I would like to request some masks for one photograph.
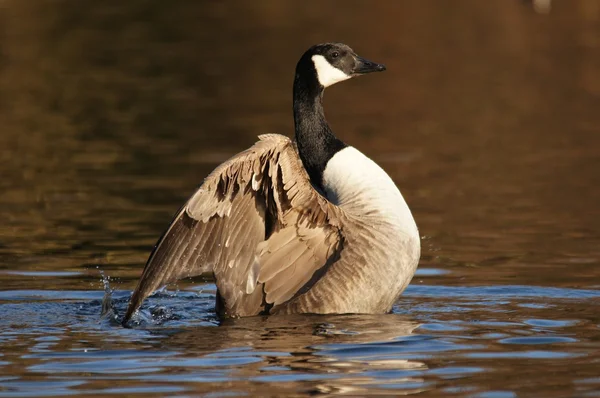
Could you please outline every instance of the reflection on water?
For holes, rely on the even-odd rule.
[[[52,291],[46,290],[8,291],[0,295],[0,315],[11,323],[0,327],[0,343],[5,347],[1,365],[0,394],[7,396],[33,394],[43,385],[48,394],[92,393],[102,395],[152,392],[158,394],[223,392],[261,396],[290,394],[375,395],[426,393],[454,396],[489,391],[503,392],[510,395],[510,391],[547,396],[573,396],[600,388],[595,364],[600,360],[596,347],[599,328],[598,316],[600,291],[592,290],[513,286],[482,288],[477,286],[459,288],[413,285],[390,315],[311,316],[305,315],[232,319],[219,323],[213,310],[214,285],[182,284],[179,292],[164,291],[151,297],[135,329],[120,328],[117,320],[99,316],[102,298],[102,291]],[[111,305],[117,316],[125,311],[129,293],[116,291]]]
[[[278,396],[286,394],[480,396],[599,396],[598,354],[600,279],[600,130],[600,4],[596,0],[540,1],[370,2],[245,2],[184,1],[171,4],[133,0],[126,4],[0,0],[0,221],[0,396],[89,394],[100,395],[192,395],[203,394]],[[213,285],[188,280],[150,298],[134,329],[122,329],[117,322],[152,245],[177,208],[216,164],[252,143],[261,132],[291,133],[291,80],[296,59],[310,44],[328,40],[343,40],[370,59],[387,64],[387,73],[327,90],[327,115],[339,136],[377,160],[399,184],[424,235],[421,269],[391,315],[373,316],[251,318],[218,323],[213,311]],[[113,303],[103,309],[101,273],[110,278]],[[540,13],[542,2],[552,6]]]

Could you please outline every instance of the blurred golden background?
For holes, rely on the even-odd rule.
[[[363,56],[388,65],[388,72],[334,87],[326,92],[326,112],[336,134],[380,163],[396,181],[410,205],[424,238],[423,263],[456,268],[473,283],[479,280],[502,282],[517,275],[522,283],[579,285],[598,273],[600,224],[600,2],[593,0],[555,0],[549,8],[517,0],[433,2],[403,1],[288,2],[284,1],[180,1],[169,3],[139,0],[124,2],[31,1],[1,0],[0,52],[0,155],[2,176],[0,183],[0,267],[32,267],[79,268],[99,262],[136,277],[152,245],[179,206],[217,163],[252,144],[258,134],[273,132],[292,135],[291,86],[296,59],[312,44],[327,41],[344,41]],[[575,262],[580,271],[563,279]],[[464,266],[481,265],[476,272]]]
[[[304,1],[0,0],[0,396],[24,396],[90,394],[97,396],[198,394],[272,396],[409,394],[424,396],[542,397],[597,396],[600,274],[600,0],[450,0]],[[101,317],[104,289],[116,288],[112,303],[121,315],[151,249],[177,209],[217,164],[253,143],[262,133],[292,134],[292,83],[297,60],[310,45],[328,41],[344,41],[362,56],[387,65],[388,71],[334,86],[325,93],[325,111],[335,134],[377,161],[395,180],[412,210],[423,238],[421,263],[414,280],[389,315],[241,319],[219,324],[214,315],[214,285],[188,280],[148,300],[141,326],[124,330],[110,312]]]

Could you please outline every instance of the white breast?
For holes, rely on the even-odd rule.
[[[347,147],[334,155],[329,161],[323,173],[323,185],[328,199],[352,214],[359,216],[363,214],[382,218],[396,227],[402,232],[418,239],[418,232],[416,224],[408,206],[400,192],[390,177],[380,166],[356,149],[352,147]]]

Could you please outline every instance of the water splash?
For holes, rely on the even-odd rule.
[[[107,322],[111,324],[120,323],[119,316],[113,301],[113,295],[114,289],[110,287],[110,276],[105,274],[103,270],[99,269],[99,272],[101,276],[101,281],[103,285],[104,295],[102,301],[101,312],[99,322]]]
[[[163,305],[159,304],[154,304],[147,307],[143,304],[140,308],[135,311],[125,326],[130,327],[158,326],[168,321],[176,321],[182,319],[182,316],[175,314],[168,304]],[[149,297],[145,304],[150,300],[165,300],[172,304],[172,299],[181,298],[185,299],[188,295],[184,295],[184,297],[180,297],[180,289],[177,284],[173,284],[175,290],[168,290],[169,285],[161,288]],[[198,298],[196,293],[193,297]],[[113,306],[113,311],[117,311],[116,310]],[[118,319],[120,317],[115,313]],[[105,292],[105,298],[107,295]]]

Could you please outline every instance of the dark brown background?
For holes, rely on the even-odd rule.
[[[439,287],[518,286],[599,289],[600,281],[600,2],[596,0],[555,0],[549,13],[536,12],[530,2],[517,0],[395,1],[132,1],[0,0],[0,291],[31,289],[60,291],[100,289],[96,265],[118,280],[117,289],[132,289],[150,249],[172,215],[216,164],[252,144],[261,133],[292,134],[291,88],[295,63],[304,50],[316,42],[343,41],[367,58],[387,65],[388,71],[341,84],[326,91],[326,113],[336,134],[377,161],[395,180],[412,209],[424,240],[421,270],[434,269],[426,284]],[[579,312],[589,325],[598,324],[597,311],[580,302]],[[35,277],[17,272],[65,272],[74,272],[77,277]],[[492,377],[484,382],[502,387],[507,377]],[[554,308],[537,317],[554,318]],[[508,322],[513,315],[507,310],[499,317]]]

